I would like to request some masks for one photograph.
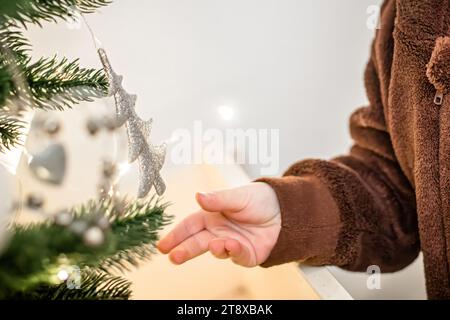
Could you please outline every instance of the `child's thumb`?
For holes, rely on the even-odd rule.
[[[240,188],[230,189],[206,193],[202,192],[196,194],[196,199],[199,204],[205,211],[212,212],[237,212],[243,210],[247,206],[248,202],[248,190],[243,187]]]

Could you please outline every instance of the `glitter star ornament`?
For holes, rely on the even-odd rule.
[[[113,96],[115,100],[117,127],[126,126],[128,137],[128,161],[131,163],[138,160],[139,168],[139,182],[138,197],[143,198],[148,194],[154,185],[157,195],[162,195],[166,187],[160,173],[164,163],[166,151],[166,144],[157,145],[153,145],[150,140],[150,135],[152,124],[152,119],[145,121],[140,118],[137,114],[135,108],[137,96],[127,93],[122,84],[123,77],[116,74],[111,65],[104,49],[100,48],[98,53],[109,82],[109,96]]]

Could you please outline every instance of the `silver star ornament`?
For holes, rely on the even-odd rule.
[[[104,49],[100,48],[98,53],[109,82],[109,96],[113,96],[115,101],[117,127],[125,125],[127,130],[128,140],[128,161],[131,163],[138,160],[139,168],[139,180],[138,197],[142,198],[146,196],[154,185],[156,193],[160,196],[165,192],[166,186],[160,174],[162,168],[165,160],[166,148],[165,144],[154,146],[150,140],[150,136],[152,125],[152,119],[145,121],[140,118],[137,114],[135,108],[137,96],[130,94],[123,88],[122,83],[123,77],[116,74],[111,65]]]

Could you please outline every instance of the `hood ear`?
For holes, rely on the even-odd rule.
[[[427,66],[427,76],[430,82],[434,85],[436,89],[444,93],[450,92],[450,36],[445,36],[437,38],[435,46],[430,61]]]

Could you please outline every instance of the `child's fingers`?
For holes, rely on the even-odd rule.
[[[209,244],[209,250],[216,258],[221,259],[225,259],[229,258],[229,255],[225,248],[225,243],[226,239],[222,238],[217,238],[212,240],[211,240]]]
[[[222,259],[231,258],[234,263],[244,266],[253,266],[252,261],[252,257],[249,249],[238,240],[230,238],[217,238],[212,240],[209,244],[209,250],[216,258]]]
[[[204,253],[208,251],[208,247],[209,243],[215,236],[206,230],[203,230],[188,238],[181,243],[173,249],[170,253],[169,257],[171,261],[175,264],[179,265]]]
[[[240,265],[249,267],[254,265],[254,263],[252,263],[252,256],[250,251],[247,247],[237,240],[235,239],[228,239],[225,243],[225,250],[227,251],[231,258],[233,262]]]
[[[243,187],[239,188],[231,189],[219,191],[206,193],[196,193],[196,199],[199,204],[205,211],[212,212],[237,212],[243,210],[247,206],[248,202],[248,191],[246,188]]]
[[[188,238],[203,230],[205,227],[204,216],[205,212],[201,211],[188,216],[177,225],[177,226],[158,242],[157,247],[161,252],[165,254],[169,253],[172,249]]]

